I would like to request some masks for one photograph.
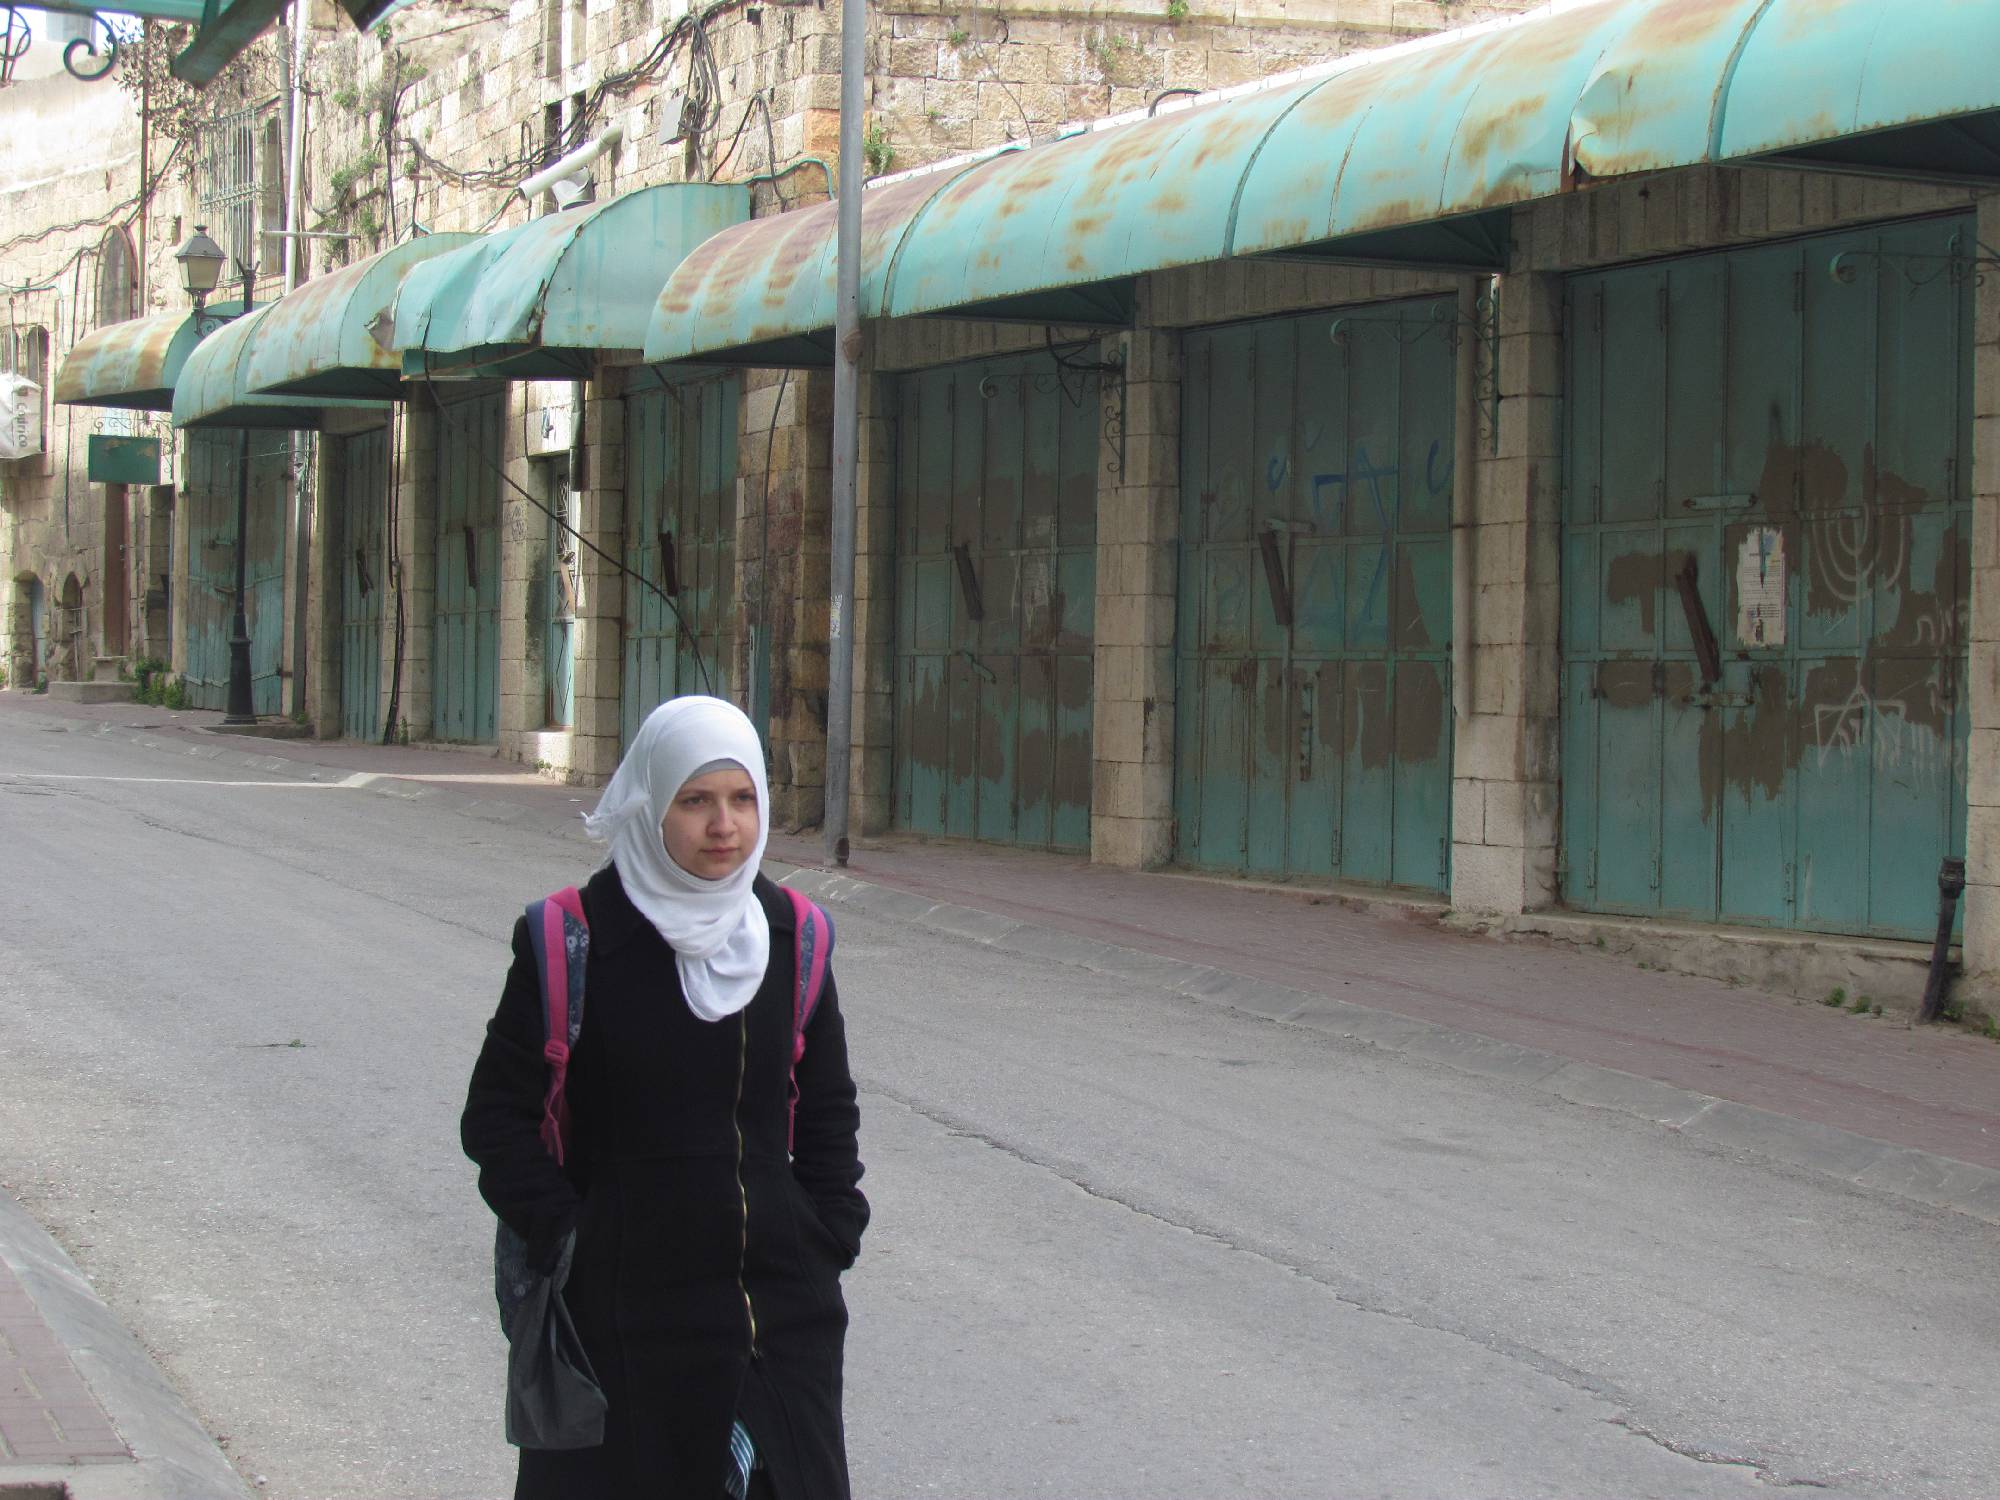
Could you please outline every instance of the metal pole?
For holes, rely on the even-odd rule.
[[[225,724],[254,724],[256,720],[252,688],[250,648],[245,607],[248,545],[247,526],[250,454],[250,428],[241,428],[237,490],[235,586]],[[251,313],[254,295],[254,270],[238,262],[243,280],[242,317]]]
[[[832,458],[829,689],[823,832],[826,856],[837,865],[847,864],[854,666],[853,623],[859,430],[858,381],[862,342],[859,318],[860,239],[863,171],[861,82],[864,64],[865,0],[843,0],[837,227],[837,287]]]

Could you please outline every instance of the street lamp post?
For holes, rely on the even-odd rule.
[[[255,724],[256,720],[246,608],[247,580],[247,522],[251,431],[241,428],[237,482],[235,575],[225,725]],[[205,301],[217,286],[226,256],[202,226],[197,226],[195,234],[175,255],[182,265],[184,285],[194,305],[198,331],[205,336],[210,330],[202,326]],[[235,263],[242,280],[242,301],[239,316],[251,312],[254,300],[255,268],[239,260]]]

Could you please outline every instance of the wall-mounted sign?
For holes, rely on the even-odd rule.
[[[90,482],[155,485],[161,483],[161,444],[158,438],[92,434],[89,439],[88,456],[88,478]]]
[[[9,461],[38,454],[43,450],[42,391],[33,383],[12,373],[0,372],[0,459]]]
[[[1787,632],[1786,573],[1783,531],[1774,527],[1753,527],[1743,536],[1739,547],[1736,572],[1736,633],[1739,646],[1749,648],[1784,646]]]

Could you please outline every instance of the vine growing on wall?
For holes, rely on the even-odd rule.
[[[282,85],[281,43],[269,34],[251,45],[206,85],[190,84],[172,75],[172,59],[192,41],[191,27],[150,22],[139,29],[137,36],[121,41],[116,83],[130,96],[154,133],[185,147],[179,158],[182,174],[191,177],[199,157],[196,149],[202,130],[216,115],[275,96]]]

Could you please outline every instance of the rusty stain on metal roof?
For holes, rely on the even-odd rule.
[[[864,251],[864,316],[915,316],[1123,279],[1184,265],[1313,247],[1334,259],[1345,236],[1408,230],[1411,259],[1422,260],[1426,226],[1563,193],[1599,179],[1814,149],[1821,153],[1846,139],[1914,123],[1952,120],[1955,129],[1909,142],[1910,168],[2000,173],[2000,5],[1959,0],[1599,0],[1345,61],[1331,74],[985,159],[947,176],[906,178],[865,193],[864,225],[880,225]],[[835,213],[829,205],[744,225],[690,256],[661,297],[647,357],[674,359],[819,334],[832,325]],[[1440,264],[1466,252],[1450,230],[1440,230],[1431,249]]]
[[[58,368],[53,397],[56,403],[163,411],[170,410],[175,381],[199,337],[192,315],[169,312],[96,328],[77,342]],[[235,304],[218,304],[217,313],[233,310]]]
[[[248,353],[244,377],[249,391],[279,394],[387,398],[397,396],[402,382],[402,361],[394,343],[394,302],[405,278],[415,266],[471,244],[478,238],[470,234],[432,234],[413,239],[305,283],[273,306]]]
[[[320,426],[327,408],[382,409],[384,402],[308,396],[273,396],[254,393],[246,383],[250,357],[265,327],[284,304],[281,300],[236,317],[201,340],[188,355],[175,384],[172,405],[175,427],[199,426],[310,429]]]

